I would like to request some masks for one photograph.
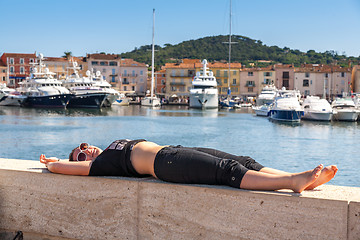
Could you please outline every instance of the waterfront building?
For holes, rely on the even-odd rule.
[[[113,54],[87,54],[86,60],[88,64],[88,68],[89,70],[93,69],[93,72],[100,71],[104,79],[108,81],[112,86],[114,88],[123,93],[134,93],[135,95],[144,96],[146,91],[147,67],[145,63],[141,63],[137,62],[132,59],[122,59],[119,55]]]
[[[120,81],[116,83],[116,87],[120,92],[125,93],[133,93],[138,96],[145,96],[147,88],[147,70],[148,68],[146,64],[137,62],[132,59],[119,59],[119,67]],[[110,81],[113,82],[113,79]]]
[[[261,68],[242,68],[240,72],[240,93],[241,97],[245,99],[248,97],[256,97],[260,92],[262,88],[259,82],[261,81],[258,79],[262,79],[263,73],[260,69]]]
[[[165,66],[166,78],[165,97],[168,98],[173,97],[188,98],[190,89],[192,86],[192,81],[196,73],[196,70],[201,68],[202,65],[200,59],[183,59],[181,63],[166,63]]]
[[[350,87],[351,79],[351,72],[350,68],[343,68],[339,66],[328,65],[318,64],[304,64],[300,67],[295,68],[294,75],[294,89],[299,90],[303,96],[312,95],[320,96],[324,98],[331,99],[337,96],[348,95],[351,91]]]
[[[65,77],[73,72],[68,72],[68,67],[72,67],[72,63],[69,61],[72,59],[73,61],[77,62],[80,68],[78,71],[80,77],[86,77],[86,71],[88,70],[88,66],[84,58],[82,57],[72,57],[68,59],[64,57],[45,57],[44,62],[44,63],[48,69],[52,72],[56,74],[55,77],[56,78],[60,80],[63,80],[67,78]]]
[[[214,63],[209,63],[208,67],[211,71],[212,70],[217,81],[217,85],[219,97],[227,97],[228,95],[228,91],[229,85],[231,91],[230,96],[231,98],[240,97],[240,88],[241,90],[240,81],[240,75],[241,63],[231,63],[230,66],[230,74],[229,71],[229,64],[225,62],[216,62]],[[228,83],[229,79],[229,73],[230,75],[230,84]],[[201,69],[197,69],[198,72]]]
[[[279,89],[280,89],[283,87],[284,87],[288,90],[293,90],[294,88],[294,65],[290,64],[277,64],[274,66],[275,74],[275,87]]]
[[[3,53],[1,57],[2,58],[0,58],[7,68],[7,72],[8,77],[7,82],[8,87],[12,87],[14,88],[19,87],[19,82],[20,82],[26,79],[25,78],[30,76],[31,70],[32,68],[31,63],[37,62],[36,61],[36,55],[35,53],[31,54],[17,53]]]
[[[7,85],[8,78],[7,77],[7,67],[4,62],[0,59],[0,85],[6,84]]]
[[[165,97],[166,93],[166,71],[165,69],[161,69],[160,71],[155,72],[155,92],[158,97]]]
[[[355,65],[352,70],[351,83],[353,93],[354,92],[360,92],[360,65]]]

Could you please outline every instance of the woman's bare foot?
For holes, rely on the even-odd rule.
[[[313,169],[308,171],[296,174],[293,175],[293,186],[292,190],[297,193],[300,193],[310,185],[314,183],[319,177],[323,168],[323,166],[321,163],[320,165]]]
[[[335,165],[331,165],[322,169],[321,173],[319,177],[320,178],[317,178],[315,182],[311,184],[307,187],[306,186],[305,190],[311,190],[317,187],[318,186],[328,182],[333,178],[338,170],[337,166]]]

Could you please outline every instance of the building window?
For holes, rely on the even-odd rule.
[[[24,64],[24,58],[20,58],[20,64]]]
[[[144,82],[143,78],[141,78],[140,81],[142,84]]]
[[[325,73],[324,76],[326,78],[328,78],[328,73]]]
[[[267,84],[268,85],[273,83],[271,79],[264,79],[264,84]]]
[[[134,78],[135,74],[135,70],[132,71],[132,75]]]
[[[112,69],[112,74],[115,75],[115,69]]]
[[[112,76],[112,82],[115,82],[115,76]]]
[[[272,72],[264,72],[264,76],[272,76]]]
[[[4,75],[2,78],[2,81],[5,81],[6,79]]]
[[[176,91],[178,89],[176,87],[172,86],[171,87],[171,91]]]
[[[310,95],[310,90],[305,90],[304,93],[305,96]]]
[[[224,82],[224,84],[227,84],[228,81],[225,77]]]
[[[303,87],[308,87],[309,85],[309,80],[308,79],[304,79],[303,82]]]
[[[31,58],[29,61],[31,63],[35,62],[33,61],[35,60]]]
[[[224,77],[227,77],[228,75],[228,71],[226,70],[224,70]]]
[[[140,73],[141,77],[143,75],[143,71],[141,69]]]
[[[14,58],[10,58],[10,64],[14,64]]]
[[[219,77],[220,75],[220,70],[216,70],[216,77]]]
[[[24,74],[25,72],[24,67],[20,67],[20,74]]]
[[[289,79],[289,72],[283,72],[283,79]]]
[[[346,73],[345,72],[341,72],[341,77],[345,77],[346,75]]]
[[[233,73],[233,75],[236,75],[237,73],[238,72],[234,70]]]
[[[246,83],[246,87],[255,87],[255,81],[247,81]]]
[[[115,62],[111,61],[113,62],[109,62],[109,66],[117,66],[117,62]]]
[[[283,80],[283,84],[282,87],[289,88],[289,80]]]
[[[308,78],[310,77],[310,73],[305,73],[305,77]]]
[[[103,62],[100,62],[101,67],[102,66],[106,66],[107,64],[108,63],[101,61]]]
[[[135,91],[135,86],[132,86],[132,91]]]
[[[125,91],[127,91],[127,86],[124,86],[123,89]]]
[[[231,84],[236,85],[236,79],[233,79],[233,83]]]
[[[248,90],[248,92],[253,92],[253,88],[251,87],[249,87]]]
[[[12,65],[10,68],[10,73],[14,73],[14,67]]]
[[[98,65],[99,64],[98,61],[92,61],[91,64],[94,65]]]
[[[253,76],[253,72],[248,72],[248,76]]]

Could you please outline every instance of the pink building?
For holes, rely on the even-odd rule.
[[[294,66],[289,64],[285,65],[281,64],[277,64],[273,67],[275,68],[275,84],[276,88],[280,89],[283,87],[284,87],[289,90],[293,90],[294,88]]]

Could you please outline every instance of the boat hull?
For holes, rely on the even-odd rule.
[[[270,118],[277,121],[281,121],[296,122],[300,122],[301,118],[301,117],[304,113],[303,111],[289,110],[270,110]]]
[[[25,101],[26,97],[21,95],[4,95],[0,100],[0,106],[19,106]]]
[[[190,93],[189,103],[189,107],[192,108],[197,108],[202,109],[206,108],[207,109],[211,109],[218,108],[218,95],[216,94],[198,93]]]
[[[359,115],[359,112],[355,111],[357,110],[351,111],[341,111],[337,110],[337,112],[334,116],[334,119],[340,121],[356,121]]]
[[[319,121],[330,121],[332,119],[332,115],[334,115],[330,112],[312,112],[310,111],[306,112],[305,110],[303,118],[302,119],[312,120]]]
[[[74,96],[71,94],[59,94],[59,95],[39,96],[27,96],[27,97],[22,104],[22,106],[26,107],[43,108],[66,108],[70,100]]]
[[[151,97],[145,97],[145,98],[141,100],[141,106],[152,107],[160,107],[161,105],[160,99],[154,97],[150,98]]]
[[[100,108],[104,103],[108,94],[104,93],[88,93],[84,94],[80,94],[74,95],[74,97],[69,101],[68,108]]]

